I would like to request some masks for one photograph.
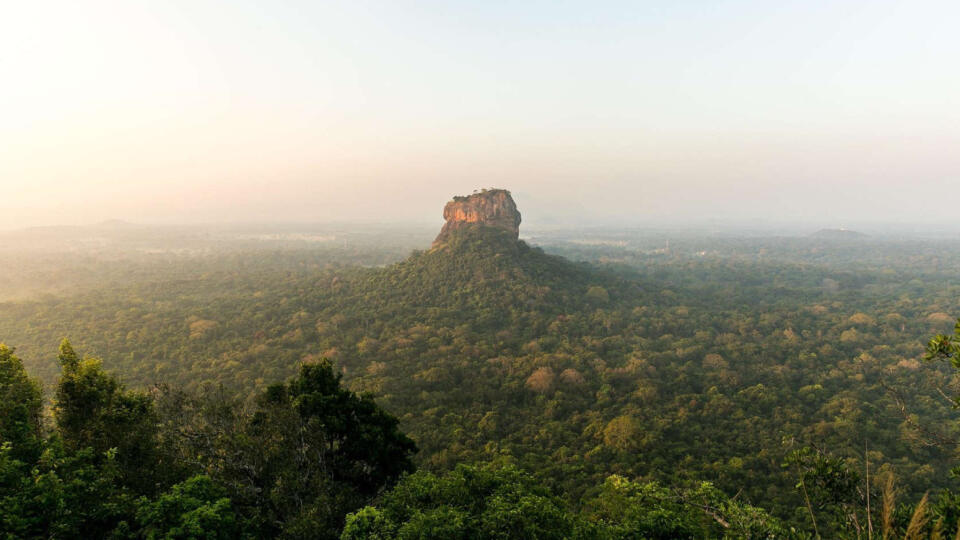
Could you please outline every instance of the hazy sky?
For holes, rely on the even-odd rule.
[[[114,218],[143,222],[390,220],[439,221],[442,205],[452,195],[492,186],[513,189],[527,224],[548,221],[729,219],[926,221],[954,220],[960,200],[960,3],[954,1],[527,1],[418,2],[390,1],[28,1],[0,0],[0,228],[53,223],[88,223]]]

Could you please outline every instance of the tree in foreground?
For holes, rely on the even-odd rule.
[[[53,412],[58,434],[66,450],[74,452],[89,448],[96,454],[114,451],[121,481],[138,493],[147,494],[155,493],[159,486],[158,469],[159,459],[156,446],[157,430],[152,398],[145,392],[125,389],[118,379],[104,371],[101,360],[96,358],[79,358],[68,341],[64,339],[60,346],[59,355],[62,372],[55,394]]]
[[[246,537],[241,520],[237,515],[225,490],[206,476],[198,475],[172,487],[170,491],[152,501],[144,498],[137,509],[136,517],[141,536],[148,539],[196,539],[227,540]]]
[[[607,479],[596,498],[588,502],[585,513],[573,513],[530,476],[513,467],[477,466],[462,465],[442,477],[423,471],[406,477],[374,507],[369,506],[349,516],[341,540],[377,539],[492,539],[505,538],[528,539],[617,539],[776,538],[799,537],[798,533],[787,529],[761,509],[732,500],[707,482],[690,489],[672,490],[655,483],[639,483],[614,475]]]
[[[273,384],[258,398],[255,409],[248,413],[237,403],[218,398],[163,399],[163,416],[175,424],[175,434],[164,437],[175,441],[176,453],[192,463],[194,472],[205,474],[225,487],[237,511],[247,518],[247,526],[260,537],[317,538],[337,538],[342,528],[346,514],[360,508],[398,480],[402,474],[413,470],[412,456],[416,450],[414,443],[399,430],[397,419],[380,409],[370,396],[361,396],[340,387],[340,377],[327,360],[303,365],[297,377],[285,384]]]
[[[672,489],[653,482],[637,482],[615,475],[605,481],[598,496],[587,504],[592,521],[605,525],[603,532],[608,538],[652,539],[709,538],[800,538],[803,534],[787,528],[763,510],[729,497],[710,483],[704,482],[690,488]]]
[[[415,444],[398,429],[398,421],[378,407],[369,396],[360,396],[344,389],[328,361],[303,366],[293,381],[268,387],[251,410],[221,391],[201,396],[163,389],[147,392],[126,389],[116,378],[103,370],[100,359],[80,358],[65,339],[58,354],[63,371],[54,395],[54,430],[45,438],[41,428],[42,397],[39,385],[28,377],[11,349],[0,346],[0,538],[146,538],[150,539],[225,538],[338,538],[347,513],[359,509],[411,470]]]
[[[42,443],[41,422],[42,400],[41,388],[38,382],[28,377],[25,371],[21,360],[14,354],[14,350],[0,343],[0,444],[9,444],[9,458],[28,460],[37,458]]]
[[[423,471],[407,476],[385,496],[378,507],[367,507],[349,516],[341,540],[376,539],[487,539],[500,538],[533,539],[592,538],[596,536],[586,522],[567,512],[561,502],[526,474],[513,467],[499,468],[460,465],[454,471],[442,476]]]

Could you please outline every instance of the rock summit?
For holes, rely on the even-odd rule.
[[[433,247],[443,245],[452,232],[464,228],[479,226],[485,226],[499,229],[510,232],[514,239],[518,239],[521,216],[509,191],[504,189],[484,189],[467,196],[456,196],[444,206],[443,216],[446,221],[440,233],[433,243]]]

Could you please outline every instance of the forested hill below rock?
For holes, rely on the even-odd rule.
[[[913,271],[911,258],[894,271],[860,273],[845,279],[827,265],[736,262],[715,258],[654,259],[614,271],[553,256],[490,227],[459,230],[443,248],[415,253],[404,261],[381,268],[329,268],[304,261],[301,253],[258,253],[207,260],[201,275],[98,290],[73,296],[4,304],[0,314],[0,335],[48,385],[55,377],[56,345],[66,335],[79,350],[104,358],[104,367],[136,387],[162,382],[192,390],[206,383],[220,384],[251,397],[271,383],[293,376],[300,362],[327,356],[342,373],[352,389],[372,392],[422,449],[415,459],[421,468],[444,471],[461,462],[516,462],[575,503],[610,474],[678,481],[707,480],[794,523],[803,523],[804,504],[795,489],[795,473],[780,466],[794,446],[813,443],[854,461],[868,439],[873,463],[896,471],[905,491],[914,494],[952,483],[947,474],[953,457],[911,439],[912,430],[886,388],[900,389],[912,414],[951,433],[957,413],[935,393],[946,377],[945,370],[918,362],[925,338],[952,325],[960,290],[948,279]]]
[[[509,232],[490,227],[461,228],[449,233],[444,246],[414,254],[406,260],[386,268],[361,274],[339,288],[343,309],[362,304],[384,324],[390,324],[392,317],[414,315],[424,323],[451,326],[468,325],[475,331],[514,329],[529,337],[539,332],[532,319],[569,314],[612,301],[620,303],[640,302],[640,284],[624,280],[586,264],[576,264],[512,238]]]

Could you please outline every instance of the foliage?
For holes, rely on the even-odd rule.
[[[775,538],[798,537],[797,532],[788,529],[762,509],[731,499],[706,481],[688,489],[669,489],[655,482],[639,483],[615,475],[608,478],[602,486],[600,494],[588,504],[592,518],[607,526],[607,536],[618,538],[676,539],[681,538]]]
[[[67,452],[57,440],[49,442],[41,457],[34,463],[26,463],[11,459],[8,445],[0,449],[0,536],[8,538],[107,538],[117,529],[133,519],[136,505],[134,496],[121,487],[119,468],[113,451],[101,457],[88,448],[75,453]]]
[[[866,487],[862,486],[859,474],[849,468],[845,460],[831,455],[817,448],[806,446],[789,453],[781,466],[797,471],[798,482],[795,487],[807,503],[813,529],[819,533],[829,536],[841,536],[843,531],[855,531],[859,534],[868,527],[868,520],[861,510],[865,510]],[[826,519],[817,520],[816,513],[825,511],[829,514]]]
[[[156,431],[151,398],[144,392],[126,390],[116,378],[104,372],[100,360],[93,358],[80,359],[66,338],[60,345],[59,361],[64,369],[55,393],[54,416],[63,445],[72,452],[90,447],[97,455],[113,450],[117,455],[122,481],[139,491],[148,492],[155,488],[157,479],[153,465],[157,459],[155,444]]]
[[[646,539],[715,538],[770,538],[803,537],[787,529],[761,509],[732,500],[707,482],[688,489],[669,489],[654,482],[634,482],[620,476],[610,476],[600,488],[599,494],[588,503],[584,514],[572,512],[530,476],[511,466],[501,467],[493,465],[471,466],[461,465],[442,477],[423,471],[406,477],[375,506],[366,507],[348,517],[341,540],[367,538],[461,538],[482,539],[505,538],[642,538]]]
[[[143,499],[136,512],[137,521],[141,528],[141,534],[149,540],[202,539],[214,540],[219,539],[226,540],[244,537],[241,524],[224,489],[215,484],[209,477],[199,475],[173,486],[169,492],[161,495],[154,501]]]
[[[401,474],[412,470],[411,456],[416,450],[414,443],[397,429],[397,420],[383,412],[369,396],[361,397],[340,387],[340,376],[334,373],[330,362],[302,365],[300,375],[288,383],[270,386],[258,401],[257,411],[244,420],[243,430],[245,441],[233,458],[211,469],[226,481],[237,498],[254,515],[264,535],[270,536],[281,533],[288,537],[320,538],[336,536],[347,513],[361,506],[379,493],[382,488],[396,482]]]
[[[589,526],[576,516],[567,512],[561,501],[535,482],[533,478],[513,467],[497,468],[461,465],[446,475],[437,476],[427,472],[419,472],[406,477],[392,490],[385,495],[381,504],[376,507],[367,507],[349,516],[341,539],[390,538],[413,539],[492,539],[496,538],[539,539],[584,538]]]
[[[39,387],[27,378],[12,351],[1,345],[0,373],[8,383],[4,385],[4,440],[0,442],[0,537],[47,538],[234,538],[238,537],[337,538],[347,513],[363,506],[413,467],[410,457],[417,447],[398,428],[397,420],[380,409],[369,396],[359,396],[340,387],[340,377],[327,361],[303,366],[297,379],[269,387],[252,412],[220,394],[194,395],[162,387],[151,393],[129,391],[94,358],[80,359],[67,341],[62,342],[59,358],[64,370],[56,390],[55,431],[44,439],[38,431]]]
[[[5,444],[10,447],[10,458],[30,460],[39,452],[41,441],[41,424],[42,396],[39,383],[27,376],[21,360],[14,355],[14,351],[5,345],[0,344],[0,445]]]

